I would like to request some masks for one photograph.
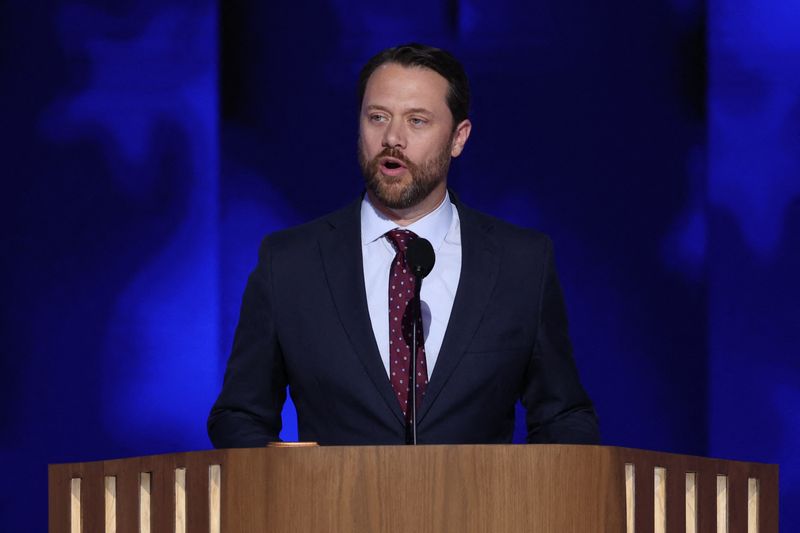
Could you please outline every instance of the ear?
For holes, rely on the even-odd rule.
[[[457,125],[454,133],[451,148],[451,157],[458,157],[463,150],[471,131],[471,123],[467,118]]]

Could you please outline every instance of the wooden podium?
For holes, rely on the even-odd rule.
[[[194,452],[87,463],[49,465],[49,531],[53,533],[90,532],[359,533],[503,533],[507,532],[590,533],[594,532],[645,533],[699,532],[704,533],[778,533],[778,466],[738,462],[601,446],[542,445],[439,445],[435,446],[389,446],[238,449]]]

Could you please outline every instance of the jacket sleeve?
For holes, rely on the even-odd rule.
[[[522,402],[526,410],[528,441],[532,443],[598,444],[600,440],[597,418],[591,401],[581,384],[572,353],[572,347],[569,339],[567,317],[562,291],[556,273],[552,242],[547,237],[545,248],[545,261],[541,285],[539,309],[539,322],[532,357],[526,373]]]
[[[287,379],[282,355],[276,332],[272,296],[271,256],[267,253],[269,238],[266,238],[260,247],[258,264],[249,277],[243,297],[232,349],[227,365],[222,390],[211,410],[208,420],[208,434],[215,448],[247,447],[260,447],[269,442],[278,440],[281,427],[281,411],[286,398]]]

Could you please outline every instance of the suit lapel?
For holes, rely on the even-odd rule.
[[[462,254],[460,278],[451,314],[437,361],[430,379],[423,404],[418,416],[418,423],[422,421],[462,358],[479,325],[496,282],[499,270],[499,256],[495,239],[491,236],[491,223],[482,223],[474,217],[472,211],[460,204],[451,191],[454,203],[458,210],[461,228]]]
[[[370,321],[364,282],[360,224],[360,211],[361,199],[329,217],[330,231],[322,235],[319,240],[323,264],[331,294],[343,326],[355,351],[374,385],[400,424],[403,424],[403,416],[382,362]]]

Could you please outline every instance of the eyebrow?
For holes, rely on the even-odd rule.
[[[423,114],[433,116],[434,114],[433,112],[425,108],[417,107],[419,108],[411,108],[404,111],[405,114]],[[372,104],[365,107],[369,111],[376,110],[380,110],[390,112],[390,109],[380,105]]]

